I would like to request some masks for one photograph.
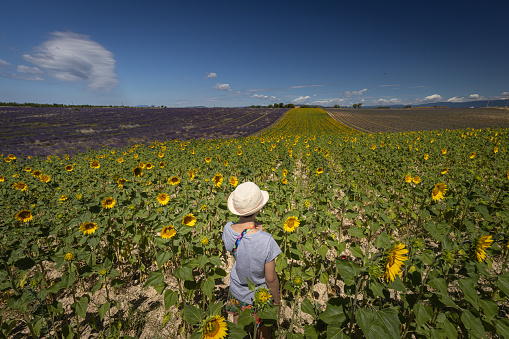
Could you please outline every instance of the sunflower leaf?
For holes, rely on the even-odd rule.
[[[184,306],[183,313],[183,317],[189,324],[194,325],[200,323],[202,319],[204,314],[202,310],[194,306],[189,305],[185,304]]]

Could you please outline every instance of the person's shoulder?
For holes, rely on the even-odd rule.
[[[231,222],[226,223],[226,225],[224,227],[224,232],[229,232],[233,231],[231,227],[231,225],[235,224],[234,223],[230,221]]]

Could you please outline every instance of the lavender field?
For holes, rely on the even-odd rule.
[[[0,153],[7,154],[39,156],[73,154],[91,149],[99,149],[103,147],[124,147],[130,144],[176,139],[185,140],[196,138],[214,139],[244,137],[260,131],[274,123],[288,110],[286,109],[217,108],[81,108],[77,109],[46,107],[0,107],[0,121],[2,128],[0,135]]]

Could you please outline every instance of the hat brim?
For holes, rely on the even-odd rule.
[[[269,195],[267,191],[261,190],[262,195],[263,199],[261,205],[256,208],[246,213],[240,213],[235,210],[232,199],[233,197],[233,192],[229,195],[227,203],[228,207],[228,208],[232,214],[234,214],[238,216],[245,216],[254,214],[259,211],[265,206],[269,199]]]

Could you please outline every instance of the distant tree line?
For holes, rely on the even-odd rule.
[[[285,105],[282,103],[275,103],[267,106],[253,105],[251,105],[251,108],[295,108],[295,105],[291,103]]]

